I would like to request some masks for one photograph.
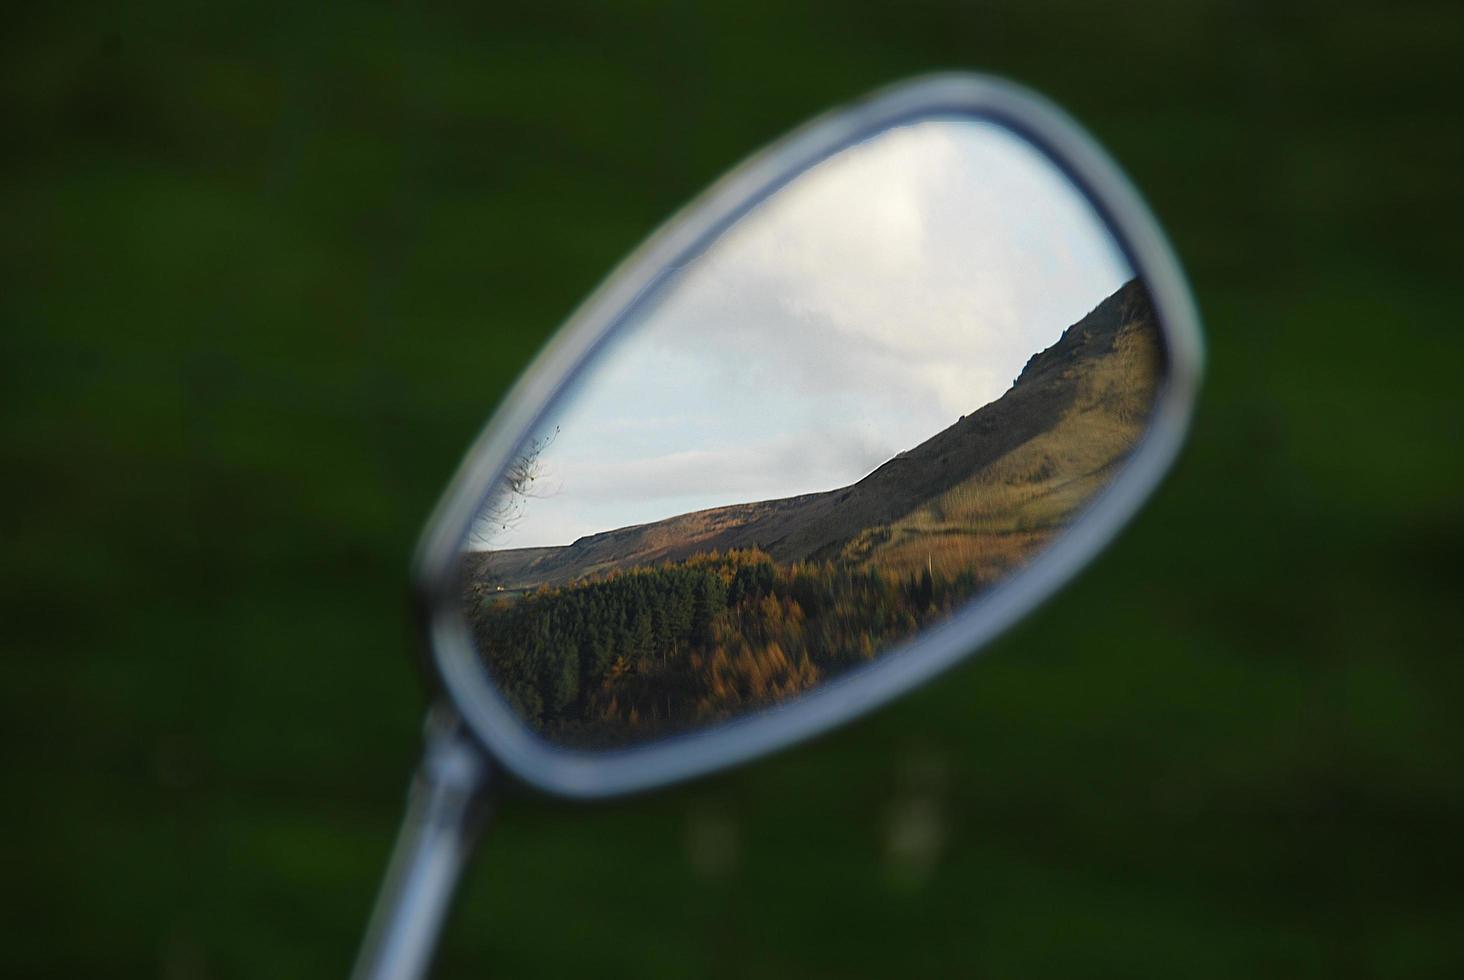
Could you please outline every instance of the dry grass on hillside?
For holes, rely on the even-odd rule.
[[[972,568],[984,582],[996,581],[1030,559],[1107,485],[1144,432],[1158,383],[1161,361],[1158,337],[1150,320],[1128,323],[1119,330],[1111,354],[1091,360],[1082,373],[1065,372],[1062,381],[1077,381],[1077,395],[1056,426],[1017,447],[971,477],[890,524],[864,531],[844,548],[844,559],[908,575],[929,567],[950,576]]]

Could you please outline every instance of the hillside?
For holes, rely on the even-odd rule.
[[[758,548],[778,562],[828,560],[898,572],[932,567],[951,576],[970,569],[987,582],[1033,554],[1105,482],[1142,434],[1162,367],[1161,342],[1146,291],[1132,280],[1067,329],[1055,345],[1033,356],[1005,394],[913,448],[890,459],[860,481],[833,491],[715,508],[586,536],[567,546],[518,549],[466,554],[469,582],[492,580],[510,589],[563,584],[615,570],[684,559],[701,551]]]

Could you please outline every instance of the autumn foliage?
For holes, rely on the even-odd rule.
[[[613,744],[690,729],[795,696],[913,635],[924,622],[943,615],[977,590],[977,581],[968,574],[951,580],[927,570],[907,577],[876,569],[808,562],[780,565],[756,548],[697,555],[683,561],[627,570],[560,588],[542,588],[517,598],[481,597],[473,615],[475,636],[501,691],[529,725],[554,740],[585,744]]]

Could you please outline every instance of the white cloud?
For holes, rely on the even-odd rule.
[[[544,459],[561,490],[551,498],[531,501],[522,524],[497,546],[564,543],[581,533],[653,520],[699,507],[834,488],[857,479],[881,462],[1001,395],[1027,361],[1132,274],[1089,206],[1050,162],[1012,134],[989,123],[927,121],[885,133],[825,161],[758,208],[684,270],[592,370],[555,419],[562,433]]]

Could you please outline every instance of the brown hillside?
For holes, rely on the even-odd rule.
[[[780,562],[833,559],[903,570],[933,565],[951,574],[975,566],[983,579],[996,577],[1040,548],[1107,479],[1143,432],[1162,367],[1161,342],[1146,291],[1132,280],[1065,331],[1057,343],[1032,357],[1007,393],[917,446],[889,460],[857,483],[834,491],[715,508],[587,536],[563,547],[516,549],[466,555],[470,580],[481,580],[491,566],[493,578],[509,588],[556,585],[621,568],[681,559],[702,551],[759,546]]]

